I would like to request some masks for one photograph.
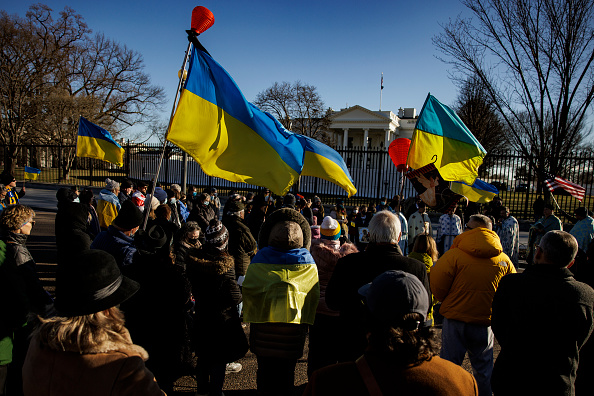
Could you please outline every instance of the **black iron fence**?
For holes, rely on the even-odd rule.
[[[125,179],[149,181],[154,178],[163,148],[161,144],[125,145],[124,166],[120,168],[107,162],[88,158],[73,157],[75,147],[70,145],[24,145],[17,148],[16,176],[19,181],[24,179],[24,167],[28,165],[42,170],[36,182],[57,183],[84,186],[102,186],[108,177],[118,181]],[[325,180],[307,176],[301,177],[297,192],[306,195],[319,195],[325,203],[333,203],[338,198],[342,198],[346,205],[377,203],[381,197],[389,198],[399,193],[403,175],[397,171],[385,149],[373,149],[336,147],[336,149],[344,158],[358,192],[349,199],[341,188]],[[480,178],[497,186],[503,202],[518,219],[530,220],[534,219],[533,204],[539,195],[544,196],[542,186],[537,185],[536,173],[529,165],[535,161],[517,152],[488,153],[480,172]],[[250,191],[258,191],[260,187],[243,183],[237,183],[206,175],[195,161],[176,146],[167,144],[158,180],[162,185],[179,184],[183,186],[194,185],[199,189],[215,187],[223,194],[232,189],[245,194]],[[568,158],[565,173],[560,176],[586,187],[586,196],[581,203],[562,191],[553,195],[562,210],[570,214],[579,206],[593,209],[592,191],[593,187],[594,156],[588,152],[575,154]],[[411,184],[405,178],[402,196],[407,197],[416,194]],[[3,164],[8,153],[6,148],[0,151],[0,159]],[[64,166],[70,162],[70,167]]]

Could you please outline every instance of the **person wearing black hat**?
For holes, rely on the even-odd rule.
[[[287,208],[296,209],[295,204],[296,206],[296,196],[291,193],[287,193],[283,198],[283,208]]]
[[[133,237],[142,223],[143,215],[141,211],[133,204],[131,200],[126,200],[123,204],[116,218],[106,231],[102,231],[96,236],[91,245],[91,249],[98,249],[103,250],[113,255],[120,267],[131,264],[136,250]]]
[[[229,232],[229,253],[233,256],[235,264],[235,274],[237,277],[244,276],[250,263],[251,259],[255,254],[257,249],[257,244],[250,230],[244,223],[245,207],[241,201],[234,201],[227,206],[227,212],[223,219],[223,223]]]
[[[136,293],[139,288],[139,284],[122,275],[113,257],[108,253],[98,250],[87,250],[76,256],[74,262],[58,277],[56,285],[56,308],[59,316],[49,319],[43,319],[34,333],[23,368],[23,388],[25,396],[47,394],[49,390],[62,396],[87,395],[123,395],[136,394],[162,396],[162,392],[153,375],[145,366],[149,354],[140,346],[134,344],[124,324],[123,313],[116,307]]]
[[[7,194],[5,199],[8,205],[14,205],[19,203],[19,199],[24,197],[26,192],[25,193],[25,188],[24,183],[19,193],[16,192],[16,180],[14,176],[10,173],[2,173],[0,176],[0,183],[4,185],[7,191]]]
[[[241,292],[236,280],[233,258],[228,252],[229,234],[225,226],[218,220],[212,218],[206,230],[205,244],[201,248],[190,251],[186,261],[186,273],[192,285],[192,291],[196,301],[195,309],[193,338],[198,357],[196,377],[198,394],[221,395],[228,364],[243,357],[248,349],[247,339],[242,328],[237,306],[242,300]]]
[[[310,378],[304,395],[332,395],[339,394],[360,395],[401,394],[478,395],[477,384],[472,375],[460,367],[438,356],[439,349],[435,339],[435,331],[425,318],[429,307],[426,289],[417,277],[403,271],[391,270],[378,275],[372,282],[361,287],[359,293],[365,303],[367,314],[367,333],[368,347],[364,354],[354,362],[339,363],[315,371]]]
[[[145,230],[139,230],[134,237],[134,242],[137,249],[131,265],[122,268],[123,273],[140,284],[139,292],[121,305],[121,309],[126,313],[126,325],[134,341],[145,348],[151,358],[146,364],[148,369],[152,371],[161,387],[167,393],[173,392],[173,383],[182,375],[191,373],[184,364],[189,364],[190,349],[188,328],[186,319],[191,305],[191,288],[182,268],[174,264],[173,257],[169,254],[170,248],[167,232],[160,225],[154,225]]]

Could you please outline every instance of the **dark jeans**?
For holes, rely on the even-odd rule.
[[[258,365],[257,376],[257,388],[259,395],[266,396],[272,395],[283,396],[288,395],[292,396],[294,391],[294,385],[295,371],[297,359],[288,359],[265,357],[258,357],[257,358]]]
[[[213,362],[206,359],[199,358],[197,364],[197,374],[196,378],[197,382],[197,394],[207,394],[211,396],[220,396],[222,393],[222,389],[224,384],[226,368],[226,363],[217,362]]]

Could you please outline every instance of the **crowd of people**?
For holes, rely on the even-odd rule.
[[[0,215],[0,395],[58,394],[63,395],[159,395],[171,393],[179,376],[194,375],[199,395],[222,395],[226,375],[243,369],[238,361],[250,350],[256,357],[258,395],[293,395],[295,370],[309,336],[307,395],[364,394],[490,395],[529,394],[587,394],[592,385],[585,371],[591,370],[594,293],[592,286],[594,221],[583,207],[575,211],[576,223],[571,233],[562,231],[548,205],[533,228],[535,251],[528,267],[518,274],[519,224],[498,198],[481,213],[461,213],[456,205],[441,216],[435,233],[425,203],[417,197],[382,199],[376,204],[354,206],[348,214],[342,200],[326,207],[318,196],[308,198],[290,193],[278,198],[267,189],[243,195],[231,190],[223,205],[215,188],[182,190],[181,186],[108,180],[96,199],[91,189],[60,188],[55,223],[57,267],[55,296],[45,292],[25,243],[35,224],[35,211],[19,203],[13,176],[3,174],[0,179],[16,198]],[[440,348],[437,343],[434,319],[437,303],[443,319]],[[467,353],[473,369],[472,375],[460,366]],[[492,356],[495,336],[502,347],[498,360]]]

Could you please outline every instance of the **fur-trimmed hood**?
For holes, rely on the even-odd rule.
[[[288,208],[282,208],[274,211],[271,215],[267,217],[265,222],[262,225],[258,238],[258,247],[261,249],[269,245],[269,239],[272,230],[275,225],[282,222],[294,222],[298,224],[303,233],[303,243],[302,247],[309,250],[311,243],[311,229],[309,224],[303,215],[295,210]]]
[[[59,352],[72,352],[81,354],[97,354],[115,352],[117,351],[122,352],[128,355],[136,355],[140,357],[145,361],[149,358],[148,352],[142,347],[133,343],[129,331],[125,328],[124,328],[118,333],[107,333],[106,339],[99,343],[93,346],[81,351],[77,346],[69,344],[61,344],[61,349],[47,345],[43,346]],[[32,341],[35,342],[40,342],[37,338]]]
[[[186,262],[188,266],[192,266],[195,270],[206,274],[221,275],[234,268],[234,260],[232,256],[226,253],[216,255],[205,252],[204,249],[197,251],[201,254],[195,256],[189,255]]]
[[[332,241],[325,242],[322,240],[314,240],[312,242],[311,251],[313,256],[320,258],[325,261],[337,260],[342,257],[352,253],[357,253],[358,251],[357,247],[351,243],[345,243],[341,246],[337,240],[337,244],[331,243],[327,243]]]

